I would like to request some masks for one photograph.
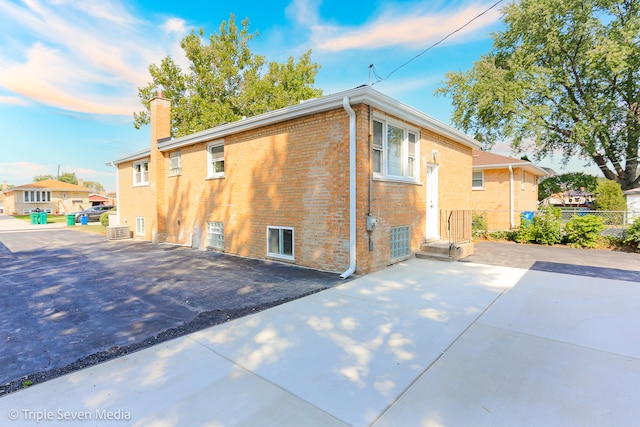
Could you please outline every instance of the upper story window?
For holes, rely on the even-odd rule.
[[[38,191],[28,190],[23,192],[23,202],[26,203],[51,202],[51,191]]]
[[[483,184],[484,184],[484,180],[483,171],[477,171],[472,172],[472,189],[475,190],[482,190],[484,189]]]
[[[180,175],[181,173],[181,151],[177,151],[170,153],[169,157],[170,165],[169,172],[169,176],[173,176]]]
[[[385,178],[417,181],[419,177],[419,139],[419,132],[409,128],[404,124],[388,119],[375,119],[373,122],[373,172],[376,176]]]
[[[218,142],[211,143],[207,145],[208,170],[208,174],[207,178],[220,178],[224,177],[224,141],[216,141]]]
[[[148,185],[149,183],[148,160],[137,162],[133,164],[133,185],[136,186]]]

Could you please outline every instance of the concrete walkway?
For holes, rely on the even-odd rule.
[[[170,341],[0,398],[1,425],[146,426],[465,426],[585,426],[589,425],[632,426],[640,419],[640,340],[636,339],[640,324],[640,283],[499,266],[413,259],[308,297]]]
[[[17,219],[12,216],[0,214],[0,232],[18,232],[39,231],[55,229],[59,229],[67,227],[72,228],[66,225],[66,222],[61,222],[42,224],[32,224],[28,221]]]

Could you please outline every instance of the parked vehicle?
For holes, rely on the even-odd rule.
[[[114,206],[108,205],[98,205],[79,212],[75,212],[75,222],[80,223],[83,216],[87,216],[89,221],[99,221],[102,214],[107,211],[114,209]]]

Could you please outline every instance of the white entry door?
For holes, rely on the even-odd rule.
[[[425,235],[427,239],[439,239],[439,225],[438,202],[438,165],[428,164],[427,169],[426,198],[426,230]]]

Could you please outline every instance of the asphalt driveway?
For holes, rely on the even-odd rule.
[[[45,379],[162,341],[295,299],[342,283],[338,275],[277,263],[271,263],[182,247],[152,244],[136,241],[108,241],[102,236],[65,229],[23,232],[0,232],[0,338],[2,345],[0,356],[0,395],[7,391],[11,382],[20,382],[29,374],[39,373],[34,382]]]

